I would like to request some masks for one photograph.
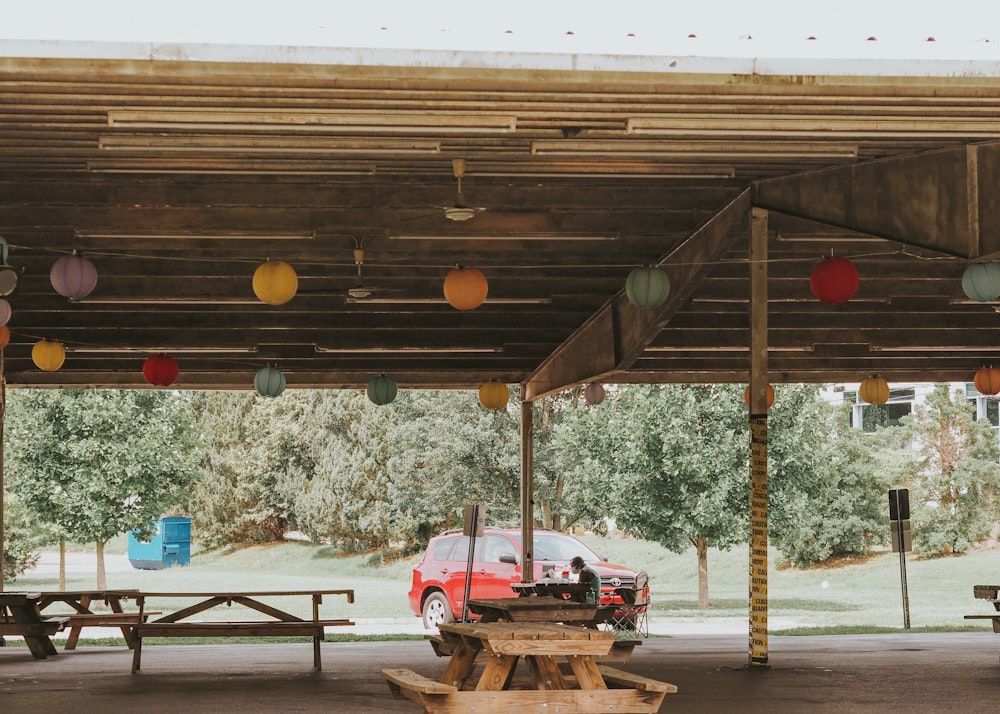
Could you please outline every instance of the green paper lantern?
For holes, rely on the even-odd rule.
[[[275,367],[269,365],[260,369],[256,374],[254,380],[254,386],[257,393],[263,397],[272,398],[280,396],[284,391],[286,384],[286,379],[283,373]]]
[[[965,294],[972,300],[978,302],[990,302],[1000,297],[1000,263],[991,261],[972,264],[966,269],[962,278],[962,288]]]
[[[392,402],[395,398],[397,394],[397,385],[394,379],[384,374],[371,379],[367,386],[367,396],[375,405],[384,405]]]
[[[643,309],[653,309],[663,304],[669,295],[670,283],[667,273],[657,267],[636,267],[629,275],[626,282],[626,293],[629,300],[634,306]]]

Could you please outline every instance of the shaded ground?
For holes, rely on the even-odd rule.
[[[378,671],[385,667],[408,667],[432,677],[443,672],[445,660],[434,657],[428,644],[420,641],[381,643],[326,643],[323,647],[324,671],[311,670],[311,644],[234,644],[229,645],[169,645],[144,647],[142,672],[130,675],[131,653],[124,647],[87,647],[35,662],[25,647],[0,648],[0,709],[5,714],[44,711],[102,712],[135,711],[151,714],[163,712],[420,712],[412,702],[393,700]],[[667,697],[661,712],[721,712],[994,712],[1000,697],[1000,638],[990,632],[770,638],[768,669],[748,671],[746,635],[686,635],[646,640],[623,668],[674,683],[680,691]]]

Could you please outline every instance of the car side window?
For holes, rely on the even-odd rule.
[[[435,543],[433,551],[433,556],[435,561],[447,561],[451,559],[451,554],[453,553],[456,539],[454,538],[442,538]]]
[[[509,540],[501,536],[491,535],[485,537],[485,547],[483,553],[483,561],[489,563],[500,563],[500,556],[505,553],[514,555],[515,551]]]

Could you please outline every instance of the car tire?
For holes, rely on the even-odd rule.
[[[422,616],[424,627],[429,630],[436,629],[440,624],[453,622],[454,619],[450,605],[444,593],[438,591],[429,595],[424,602],[422,612]]]

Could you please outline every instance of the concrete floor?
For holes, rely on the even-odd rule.
[[[165,645],[144,647],[141,673],[130,675],[131,653],[124,647],[86,647],[40,661],[33,660],[25,647],[0,647],[0,712],[7,714],[48,711],[117,713],[126,711],[144,714],[235,712],[421,712],[421,708],[409,701],[394,700],[378,671],[385,667],[408,667],[428,676],[440,675],[445,665],[424,641],[323,644],[323,672],[312,670],[311,644],[242,644],[236,640],[225,645]],[[646,640],[622,668],[676,684],[680,691],[667,697],[660,712],[776,712],[995,712],[1000,701],[1000,637],[987,632],[977,633],[802,637],[770,637],[768,668],[747,670],[747,637],[734,635],[684,635]]]

